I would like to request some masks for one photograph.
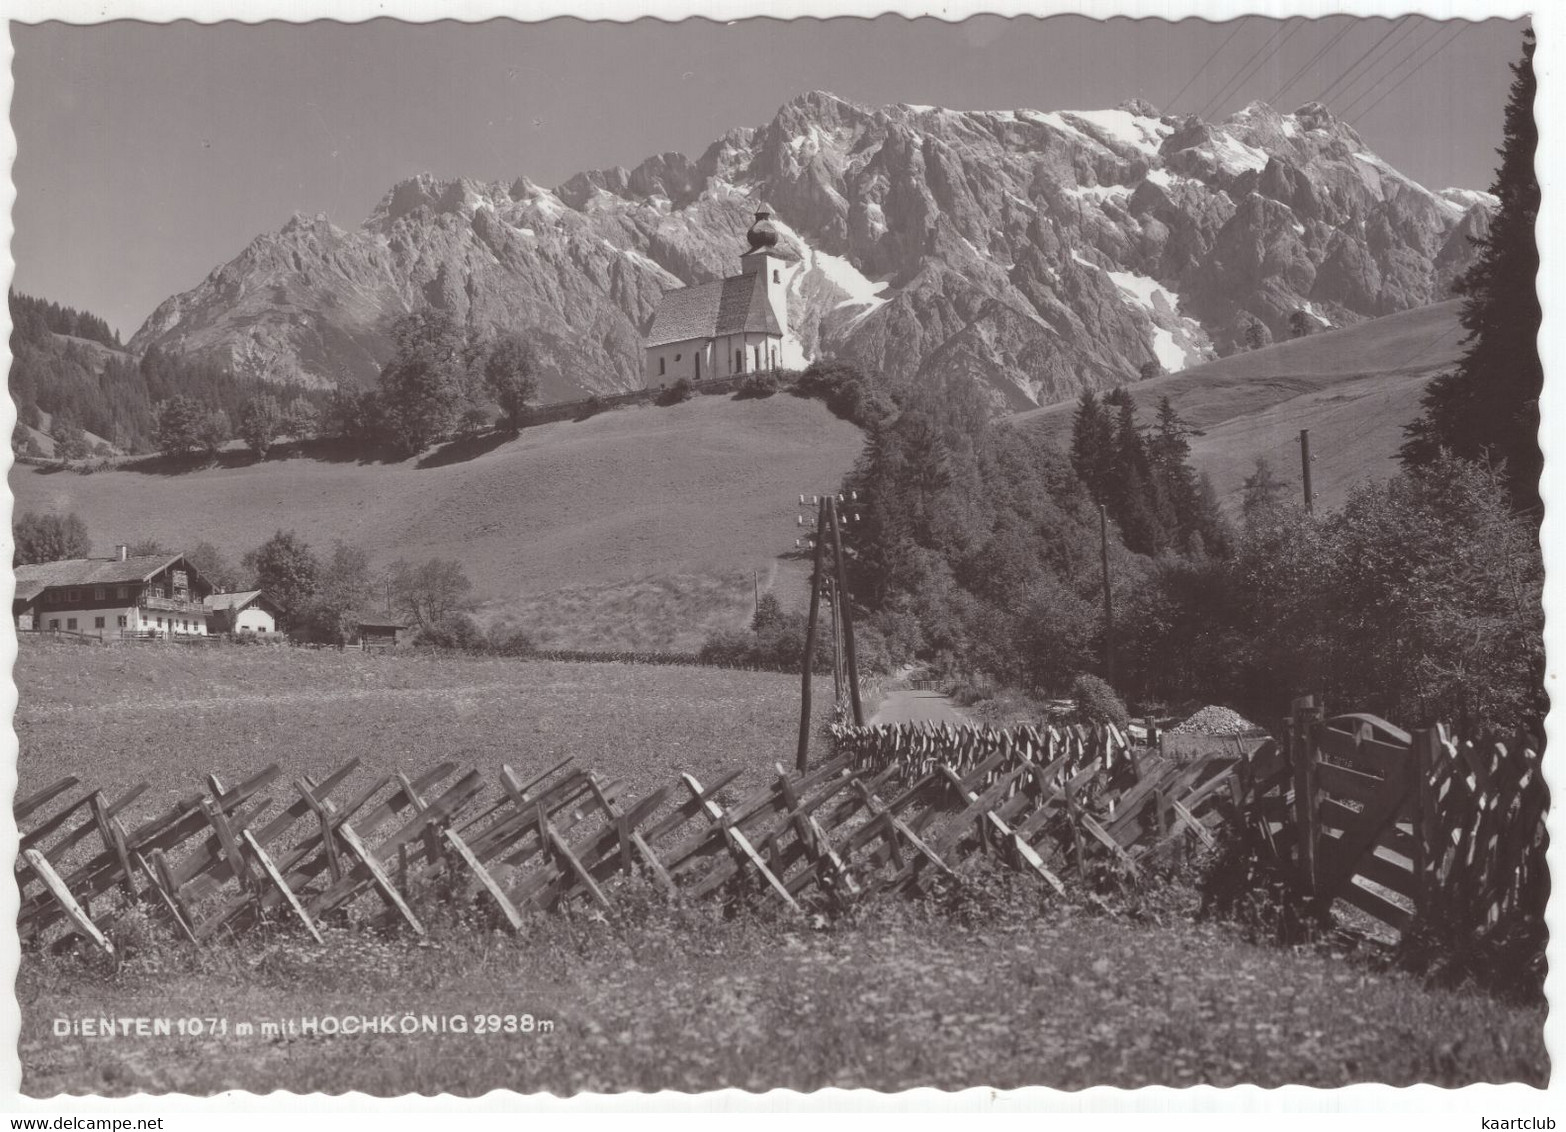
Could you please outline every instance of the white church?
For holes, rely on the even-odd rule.
[[[795,257],[779,245],[779,235],[766,205],[761,205],[747,234],[748,250],[740,256],[741,273],[723,279],[665,292],[654,316],[645,345],[644,380],[648,387],[684,378],[699,380],[779,368],[784,362],[784,343],[788,330],[786,285]]]

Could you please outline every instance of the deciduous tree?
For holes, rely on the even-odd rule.
[[[79,516],[73,512],[63,515],[26,511],[16,521],[14,527],[16,566],[66,559],[87,557],[91,552],[91,544],[85,524]]]
[[[537,395],[538,355],[531,343],[518,334],[505,334],[496,340],[486,354],[483,370],[486,390],[500,408],[509,430],[514,434],[519,431],[528,405]]]
[[[439,624],[448,614],[461,612],[471,607],[470,593],[472,585],[458,560],[432,558],[421,563],[398,560],[390,567],[390,591],[393,608],[422,630]]]

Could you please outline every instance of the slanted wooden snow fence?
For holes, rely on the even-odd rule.
[[[898,727],[838,730],[833,757],[801,775],[776,767],[761,783],[737,790],[744,767],[704,783],[689,774],[641,796],[569,761],[524,775],[504,765],[489,784],[478,770],[444,762],[418,775],[366,775],[354,760],[321,779],[288,779],[273,765],[232,786],[213,778],[165,812],[140,821],[127,818],[145,784],[110,799],[69,777],[15,803],[22,836],[20,935],[28,944],[64,949],[84,942],[111,952],[117,919],[138,906],[196,943],[237,937],[265,922],[292,922],[319,940],[324,923],[359,923],[425,933],[429,889],[489,905],[500,923],[519,929],[527,917],[573,901],[608,906],[614,875],[639,869],[672,894],[691,899],[745,895],[801,916],[884,894],[914,892],[977,854],[988,854],[1063,892],[1063,878],[1097,860],[1134,877],[1143,854],[1184,835],[1210,841],[1218,820],[1211,801],[1238,788],[1234,757],[1178,764],[1132,749],[1115,729],[963,730]]]
[[[1244,739],[1210,755],[1169,757],[1130,744],[1116,728],[838,727],[831,758],[803,774],[740,767],[705,783],[688,774],[645,794],[566,761],[524,773],[503,765],[493,777],[447,761],[418,774],[368,774],[352,759],[321,779],[286,779],[275,765],[229,786],[215,777],[161,814],[132,820],[142,784],[111,798],[68,777],[14,803],[21,840],[19,933],[25,945],[66,949],[83,943],[112,952],[118,919],[138,907],[196,943],[239,937],[265,923],[291,923],[320,941],[324,925],[352,924],[425,933],[425,918],[478,902],[510,929],[567,903],[610,906],[616,875],[638,870],[675,897],[767,900],[800,917],[891,894],[916,894],[981,854],[1036,879],[1045,893],[1066,893],[1067,881],[1103,867],[1140,881],[1153,854],[1178,842],[1211,846],[1225,820],[1244,821],[1325,905],[1342,898],[1399,930],[1417,909],[1459,908],[1482,924],[1543,901],[1543,782],[1532,750],[1461,743],[1439,728],[1414,738],[1368,716],[1320,717],[1299,712],[1282,746],[1266,737]]]

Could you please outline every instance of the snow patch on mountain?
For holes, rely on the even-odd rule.
[[[1086,123],[1095,128],[1114,141],[1140,151],[1150,158],[1156,158],[1163,139],[1173,132],[1173,127],[1164,124],[1159,119],[1143,117],[1123,109],[1090,111],[1064,111],[1067,118]]]
[[[1265,152],[1238,140],[1222,130],[1214,130],[1212,152],[1219,164],[1229,173],[1236,174],[1248,171],[1262,171],[1270,160]]]

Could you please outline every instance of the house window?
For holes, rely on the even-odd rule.
[[[773,274],[773,283],[780,283],[780,273],[778,269],[774,269]]]
[[[677,353],[674,358],[675,361],[678,362],[682,359],[682,354]]]
[[[94,628],[99,629],[105,628],[105,617],[94,617]]]
[[[67,630],[76,630],[78,627],[78,618],[67,618]]]
[[[96,587],[94,590],[94,601],[100,601],[105,600],[106,594],[106,590],[101,587]]]
[[[129,597],[129,592],[128,587],[120,586],[122,587],[117,587],[116,594],[117,599],[122,600],[127,600]]]
[[[60,626],[58,618],[51,618],[49,621],[49,628],[52,630],[58,630]]]
[[[744,373],[744,350],[741,348],[735,350],[735,364],[736,372]]]
[[[79,591],[75,589],[70,589],[67,593],[67,599],[73,603],[79,600]]]
[[[163,626],[163,616],[158,616],[156,620],[157,627],[161,629]]]
[[[128,624],[127,615],[121,615],[117,617],[117,624],[119,628],[126,628]]]
[[[702,375],[701,371],[702,367],[702,358],[700,352],[694,356],[695,364],[695,379],[700,380]]]
[[[666,359],[663,357],[659,357],[659,368],[658,370],[659,376],[665,376],[666,372]]]

